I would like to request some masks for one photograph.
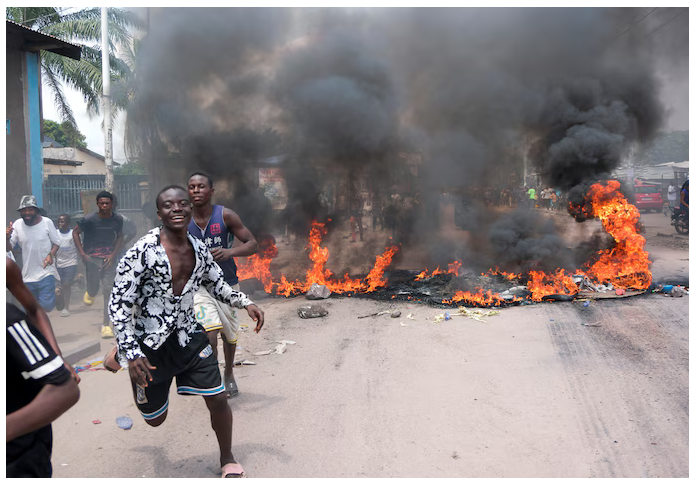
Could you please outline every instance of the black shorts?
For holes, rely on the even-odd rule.
[[[172,334],[160,348],[154,350],[141,343],[141,348],[151,365],[157,368],[151,371],[153,381],[146,387],[142,387],[132,382],[133,391],[137,406],[144,419],[152,420],[164,414],[168,408],[169,398],[169,391],[173,378],[176,379],[177,393],[181,395],[194,395],[211,396],[223,393],[225,389],[220,372],[218,362],[213,353],[208,338],[199,325],[185,348],[180,346],[176,334]]]

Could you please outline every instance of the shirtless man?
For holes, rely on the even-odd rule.
[[[190,234],[204,242],[211,252],[215,260],[223,271],[226,282],[238,291],[237,269],[233,258],[253,255],[258,249],[258,244],[252,233],[244,225],[236,212],[221,205],[213,205],[212,198],[214,192],[212,179],[206,173],[194,172],[188,179],[188,190],[193,206],[193,216],[188,228]],[[196,317],[208,335],[214,354],[217,358],[217,333],[222,330],[225,365],[224,381],[229,399],[237,396],[239,392],[233,373],[234,360],[237,344],[239,321],[236,310],[216,300],[202,288],[194,297],[194,304]],[[240,240],[244,244],[233,248],[234,237]]]
[[[191,203],[186,189],[180,186],[168,186],[159,193],[156,200],[161,227],[155,228],[136,242],[120,261],[109,304],[109,311],[116,330],[117,356],[121,366],[128,366],[135,401],[146,422],[155,427],[161,425],[167,417],[169,389],[174,377],[176,381],[178,394],[203,396],[210,413],[212,426],[219,444],[222,478],[233,476],[244,476],[244,471],[232,455],[232,413],[227,400],[220,370],[207,336],[195,318],[193,297],[200,287],[204,288],[216,299],[237,308],[245,308],[252,319],[257,322],[256,332],[260,331],[264,321],[263,312],[250,301],[246,295],[233,289],[223,278],[223,273],[206,246],[187,232],[191,214]]]

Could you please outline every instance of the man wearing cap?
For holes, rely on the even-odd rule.
[[[54,262],[54,258],[59,246],[59,237],[52,221],[48,218],[41,215],[34,196],[28,195],[22,197],[18,210],[23,220],[12,223],[6,229],[6,250],[10,251],[18,246],[22,252],[22,276],[23,280],[42,308],[47,311],[51,311],[55,305],[55,293],[56,281],[59,277]]]

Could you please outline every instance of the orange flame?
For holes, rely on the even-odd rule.
[[[553,295],[570,295],[578,291],[578,287],[571,277],[563,269],[559,269],[553,274],[547,274],[541,271],[529,271],[529,281],[526,287],[532,292],[532,300],[537,301],[541,301],[544,296]]]
[[[494,271],[491,267],[488,272],[480,274],[483,276],[494,275],[494,276],[501,275],[507,279],[510,280],[516,280],[520,278],[522,276],[519,274],[506,272],[504,271],[500,271],[498,267],[496,267]]]
[[[265,292],[270,293],[273,286],[273,277],[270,271],[270,265],[272,261],[278,254],[278,249],[272,240],[266,240],[261,242],[258,253],[247,258],[242,258],[237,260],[237,276],[239,280],[244,280],[252,278],[257,278],[262,282]]]
[[[434,277],[438,275],[445,274],[451,274],[457,276],[459,275],[459,269],[461,266],[461,261],[455,261],[448,264],[447,270],[442,270],[439,266],[429,275],[428,269],[425,270],[418,274],[414,280],[419,281],[425,279],[429,277]]]
[[[612,180],[605,184],[594,184],[590,189],[587,195],[591,202],[593,214],[601,220],[604,229],[612,236],[616,243],[613,248],[605,251],[600,251],[598,260],[588,268],[588,273],[600,282],[608,282],[617,287],[633,289],[646,289],[651,285],[652,277],[648,252],[644,251],[645,239],[638,231],[637,227],[640,216],[638,209],[629,203],[619,190],[621,184],[617,181]]]
[[[307,270],[305,283],[298,280],[288,281],[283,275],[277,286],[277,294],[287,296],[307,292],[312,284],[325,285],[333,292],[338,294],[356,292],[371,292],[386,285],[387,280],[383,278],[384,271],[390,264],[395,253],[400,249],[396,246],[388,247],[384,253],[377,257],[373,268],[364,279],[351,279],[346,272],[341,280],[332,279],[333,272],[326,268],[325,265],[329,257],[329,252],[327,247],[320,245],[327,230],[324,224],[313,221],[309,237],[309,256],[313,265]]]
[[[454,304],[463,303],[469,305],[479,306],[484,307],[497,306],[505,303],[505,301],[500,295],[489,290],[484,290],[477,287],[474,293],[471,292],[459,291],[455,293],[452,299],[443,300],[443,303],[448,304]]]

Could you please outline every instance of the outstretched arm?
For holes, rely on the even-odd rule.
[[[241,257],[250,256],[257,252],[258,248],[258,243],[249,229],[245,227],[236,212],[228,208],[223,208],[223,218],[226,228],[237,238],[244,244],[228,249],[224,249],[220,248],[213,251],[213,258],[217,261],[224,261],[234,257]]]
[[[6,345],[7,366],[16,372],[21,372],[21,377],[28,382],[40,387],[40,392],[30,403],[18,410],[6,415],[6,442],[43,427],[49,424],[77,402],[80,395],[76,381],[72,380],[62,358],[51,349],[46,339],[34,325],[26,321],[27,316],[12,305],[14,317],[7,328]]]
[[[8,442],[18,437],[39,429],[50,424],[70,408],[78,401],[80,394],[77,382],[69,379],[58,385],[49,384],[44,386],[36,397],[26,406],[6,416],[6,441]]]
[[[6,258],[6,287],[24,308],[28,317],[30,323],[39,330],[56,354],[62,356],[49,319],[46,312],[38,303],[34,296],[26,286],[22,279],[20,270],[17,264],[9,258]],[[68,369],[78,384],[80,379],[72,367],[66,363]]]
[[[205,246],[201,245],[200,254],[204,256],[205,264],[204,273],[200,284],[205,287],[211,295],[220,301],[228,304],[236,308],[245,308],[250,317],[257,323],[255,330],[258,334],[262,327],[264,322],[264,314],[244,293],[234,290],[230,285],[225,282],[222,270],[218,264],[212,258],[211,254]]]
[[[145,252],[132,247],[117,266],[115,281],[109,300],[108,307],[110,318],[114,327],[119,356],[121,361],[127,360],[131,361],[145,356],[140,347],[134,333],[134,316],[133,311],[141,290],[141,281],[146,267]]]

